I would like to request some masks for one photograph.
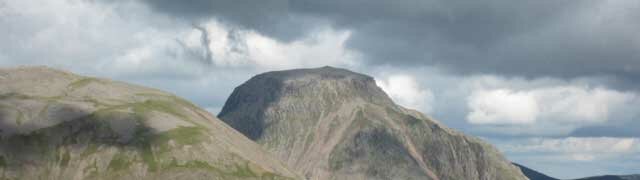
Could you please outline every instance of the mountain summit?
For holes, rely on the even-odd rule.
[[[329,67],[312,69],[303,69],[269,72],[255,76],[235,89],[218,116],[222,120],[251,139],[257,142],[273,153],[293,169],[311,179],[420,179],[443,180],[459,179],[472,180],[510,180],[527,179],[520,170],[503,157],[494,147],[478,139],[450,129],[420,113],[397,105],[376,84],[372,77],[342,69]]]

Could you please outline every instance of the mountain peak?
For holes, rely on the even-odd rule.
[[[285,163],[310,179],[429,179],[433,180],[446,179],[489,179],[502,180],[525,179],[521,172],[507,161],[496,149],[476,138],[469,137],[445,127],[421,114],[396,105],[376,83],[372,77],[344,69],[329,67],[268,72],[256,76],[236,88],[225,104],[218,117],[237,130],[275,154]]]
[[[256,76],[256,78],[273,78],[283,80],[290,80],[294,79],[299,80],[312,80],[343,79],[350,79],[366,81],[373,81],[372,77],[345,69],[328,66],[318,68],[298,69],[278,71],[273,71],[264,73]]]
[[[275,103],[284,102],[296,102],[285,106],[297,106],[296,109],[300,112],[312,112],[316,114],[330,106],[339,106],[343,101],[358,102],[370,102],[376,104],[394,104],[391,100],[375,83],[371,77],[344,69],[325,66],[325,67],[309,69],[299,69],[267,72],[262,74],[257,75],[235,89],[226,102],[219,115],[224,116],[235,114],[247,119],[257,120],[261,118],[264,109]],[[243,122],[238,122],[236,124],[229,122],[240,131],[244,133],[251,139],[255,140],[261,138],[263,126],[265,125],[263,121]]]

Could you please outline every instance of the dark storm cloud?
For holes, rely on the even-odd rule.
[[[293,15],[289,7],[289,2],[286,0],[262,0],[258,1],[250,0],[186,0],[182,1],[168,0],[143,0],[153,9],[159,12],[182,18],[188,21],[197,22],[205,20],[214,17],[222,21],[259,31],[264,34],[286,41],[295,39],[305,34],[307,29],[313,26],[309,18],[302,15]]]
[[[609,7],[590,1],[424,1],[413,0],[393,1],[329,1],[292,1],[295,7],[305,12],[326,16],[334,20],[340,26],[357,30],[350,42],[351,46],[364,52],[367,59],[376,64],[434,65],[441,66],[460,73],[476,72],[526,76],[550,76],[569,77],[601,75],[612,75],[633,79],[640,75],[640,58],[637,32],[640,21],[640,8],[637,3],[627,7]]]
[[[214,17],[244,26],[283,40],[290,40],[300,37],[311,27],[314,21],[325,20],[331,22],[335,27],[353,30],[352,36],[348,43],[350,47],[361,51],[369,64],[425,65],[442,67],[457,73],[488,73],[532,77],[550,76],[566,78],[606,75],[632,82],[640,80],[640,39],[640,8],[638,3],[630,2],[574,1],[512,1],[484,0],[478,1],[398,0],[394,1],[378,0],[265,0],[261,1],[237,0],[190,0],[186,1],[148,0],[148,4],[155,10],[184,18],[199,19]]]

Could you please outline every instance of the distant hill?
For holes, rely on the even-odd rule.
[[[539,172],[526,167],[516,163],[512,163],[515,165],[521,169],[521,170],[524,174],[526,176],[531,180],[559,180],[551,177]]]
[[[576,179],[579,180],[640,180],[640,174],[635,174],[637,175],[611,175],[597,176],[584,178]]]
[[[640,180],[640,175],[605,175],[603,176],[596,176],[583,178],[575,179],[576,180]],[[520,168],[525,175],[531,180],[559,180],[559,179],[551,177],[531,169],[519,164],[514,163],[514,166],[515,165]]]
[[[82,76],[44,67],[24,67],[20,68],[0,68],[0,153],[0,179],[37,179],[60,180],[85,179],[151,179],[155,180],[170,179],[299,179],[279,161],[264,151],[256,144],[201,108],[171,94],[153,89],[110,80]]]

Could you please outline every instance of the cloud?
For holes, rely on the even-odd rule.
[[[479,91],[475,92],[470,96],[468,105],[471,110],[467,117],[469,122],[475,124],[528,124],[533,123],[536,119],[540,110],[539,111],[539,106],[535,98],[526,92],[515,92],[505,89],[496,89],[498,90],[484,91]]]
[[[434,99],[434,95],[430,90],[426,88],[422,88],[418,82],[412,76],[401,74],[394,74],[396,75],[391,75],[385,78],[376,79],[376,84],[381,88],[395,101],[399,104],[406,107],[420,110],[426,113],[431,113]]]
[[[262,69],[279,69],[309,67],[326,65],[343,66],[355,66],[359,60],[359,53],[346,48],[345,43],[351,34],[349,31],[336,31],[329,28],[325,28],[317,31],[314,35],[286,43],[251,30],[239,29],[222,24],[216,21],[210,21],[202,26],[206,31],[206,36],[209,43],[207,47],[211,55],[211,59],[216,66],[223,67],[231,67],[256,66]]]
[[[429,102],[430,111],[420,110],[451,127],[472,135],[496,138],[525,137],[565,137],[569,135],[583,137],[640,137],[634,135],[635,129],[618,127],[635,127],[633,122],[637,121],[640,114],[635,107],[640,106],[640,99],[637,92],[616,90],[603,86],[601,78],[578,78],[569,80],[549,77],[545,78],[509,78],[493,75],[460,76],[434,67],[425,67],[379,66],[371,67],[363,66],[358,71],[373,75],[379,81],[385,81],[389,77],[395,75],[404,75],[411,76],[424,89],[428,89],[433,95],[433,101]],[[579,129],[594,126],[607,126],[608,131],[580,131],[580,135],[576,133]],[[504,100],[516,103],[521,101],[530,103],[518,104],[499,102]],[[587,109],[596,108],[592,113]],[[396,97],[394,101],[399,102]]]
[[[522,90],[503,89],[477,90],[472,93],[468,99],[468,106],[471,111],[467,116],[468,122],[476,124],[530,124],[540,120],[563,121],[572,121],[584,123],[603,122],[608,120],[612,111],[624,106],[634,103],[638,104],[637,95],[633,93],[625,92],[620,92],[608,89],[571,86],[556,86]]]
[[[624,157],[631,154],[640,152],[640,140],[636,138],[611,138],[607,137],[593,138],[587,138],[569,137],[567,138],[558,138],[554,139],[546,138],[534,138],[524,141],[524,143],[517,143],[504,145],[501,149],[509,153],[536,153],[549,154],[566,160],[577,161],[591,161]]]
[[[191,0],[186,2],[148,0],[144,2],[157,12],[195,21],[212,17],[217,17],[226,22],[250,29],[285,42],[303,38],[320,24],[331,24],[334,28],[351,31],[352,35],[347,40],[347,47],[361,52],[368,65],[392,64],[398,66],[435,66],[460,74],[480,74],[487,73],[509,76],[571,78],[590,76],[613,76],[621,82],[621,87],[639,89],[635,82],[640,77],[640,53],[636,50],[640,45],[639,32],[640,2],[630,1],[534,1],[530,2],[514,1],[483,0],[470,2],[437,0],[428,1],[408,0],[390,1],[376,0],[365,1],[315,0],[268,0],[257,2],[221,0]],[[574,68],[576,64],[581,64],[580,68]]]
[[[166,17],[156,16],[144,6],[132,1],[116,4],[98,4],[80,0],[71,0],[44,2],[29,0],[20,1],[14,0],[3,1],[5,5],[4,14],[0,21],[0,26],[9,28],[0,28],[0,41],[5,42],[0,44],[0,56],[8,57],[0,62],[4,66],[19,64],[46,64],[54,67],[67,69],[83,73],[106,76],[114,74],[120,74],[119,68],[111,68],[115,61],[121,61],[133,64],[124,65],[123,74],[132,75],[128,72],[137,72],[142,75],[148,70],[156,72],[162,72],[165,77],[172,76],[180,77],[190,75],[182,73],[191,71],[182,69],[189,66],[172,66],[174,71],[158,70],[159,65],[174,59],[189,61],[190,57],[183,56],[174,45],[174,39],[178,38],[184,32],[178,28],[186,25]],[[139,68],[129,66],[134,65]]]
[[[145,3],[152,9],[157,12],[182,19],[186,21],[198,23],[205,22],[214,17],[226,23],[234,25],[244,29],[251,29],[270,37],[274,37],[279,40],[287,42],[301,38],[309,34],[309,30],[314,29],[319,24],[317,18],[292,13],[289,0],[264,0],[260,1],[242,0],[189,0],[183,1],[161,0],[141,0]]]
[[[574,130],[569,134],[570,136],[583,137],[640,137],[640,121],[638,121],[637,116],[627,121],[617,122],[613,122],[604,124],[581,127]]]

